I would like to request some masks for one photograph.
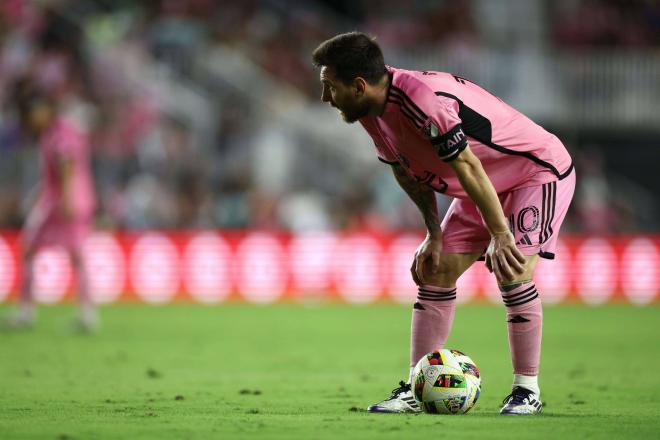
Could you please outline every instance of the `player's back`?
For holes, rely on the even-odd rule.
[[[540,185],[565,178],[572,172],[572,159],[559,139],[501,100],[479,86],[463,78],[443,72],[411,71],[387,66],[391,81],[383,113],[379,116],[361,118],[360,122],[372,138],[380,159],[387,163],[398,163],[409,174],[437,190],[453,197],[469,198],[448,162],[454,160],[467,145],[479,159],[498,194],[525,187]]]
[[[434,100],[434,105],[453,109],[458,102],[458,113],[464,133],[469,137],[472,150],[482,159],[494,166],[507,163],[501,160],[502,154],[526,157],[540,167],[551,172],[560,179],[569,173],[572,161],[563,144],[551,133],[547,131],[520,112],[472,81],[446,72],[422,71],[411,71],[400,69],[390,69],[396,72],[394,85],[409,94],[413,99]]]

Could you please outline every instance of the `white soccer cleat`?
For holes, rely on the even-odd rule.
[[[20,307],[5,316],[1,326],[7,330],[22,330],[31,329],[34,325],[36,318],[36,313],[32,307]]]
[[[79,332],[86,333],[92,333],[99,329],[100,322],[97,311],[92,308],[81,308],[78,313],[75,317],[72,324],[74,330]]]
[[[538,395],[534,394],[531,390],[518,386],[517,386],[512,390],[511,394],[506,397],[503,402],[504,405],[500,411],[500,414],[511,415],[530,415],[542,413],[542,403]]]
[[[410,384],[400,381],[399,383],[399,387],[394,389],[390,397],[378,403],[372,405],[367,408],[367,411],[381,413],[418,413],[423,412],[413,395]]]

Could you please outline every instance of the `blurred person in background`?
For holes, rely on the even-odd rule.
[[[391,397],[368,407],[370,412],[403,413],[422,412],[411,391],[413,367],[423,355],[444,346],[452,325],[455,308],[457,279],[484,254],[487,268],[495,274],[507,312],[509,343],[514,373],[512,391],[504,400],[500,414],[520,415],[541,413],[542,409],[538,379],[540,360],[542,317],[541,301],[533,281],[533,273],[539,257],[553,259],[558,233],[575,189],[575,174],[571,157],[559,139],[481,87],[464,78],[443,72],[402,70],[385,65],[381,48],[365,33],[351,32],[326,40],[313,53],[313,63],[320,68],[321,100],[336,108],[346,123],[359,122],[373,139],[379,160],[390,165],[398,183],[419,208],[427,228],[427,236],[415,253],[411,273],[420,290],[413,308],[409,379],[393,390]],[[435,192],[455,197],[441,225]]]
[[[38,83],[28,76],[18,80],[12,89],[14,107],[17,113],[17,120],[22,137],[21,142],[27,145],[34,144],[39,145],[41,164],[41,187],[37,202],[31,210],[24,225],[22,237],[23,263],[22,284],[17,309],[6,318],[5,324],[11,328],[29,328],[34,324],[36,316],[34,291],[35,255],[42,248],[48,246],[60,246],[66,250],[71,259],[77,283],[77,292],[80,306],[79,313],[74,323],[80,330],[91,330],[97,325],[98,319],[90,293],[88,276],[83,255],[83,244],[91,229],[95,200],[90,161],[89,144],[86,131],[80,122],[66,115],[62,108],[62,102],[45,91]]]

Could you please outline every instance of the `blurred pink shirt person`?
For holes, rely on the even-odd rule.
[[[33,251],[43,246],[52,245],[62,245],[70,251],[80,251],[84,241],[90,230],[95,203],[95,199],[91,169],[89,141],[86,132],[69,119],[59,116],[50,127],[45,131],[40,140],[40,152],[42,175],[41,188],[38,200],[28,217],[24,232],[24,247]],[[61,175],[64,169],[67,176]]]

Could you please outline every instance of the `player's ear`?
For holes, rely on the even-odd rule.
[[[355,91],[355,96],[357,97],[361,97],[365,95],[367,86],[367,82],[361,77],[357,77],[353,82],[353,87]]]

